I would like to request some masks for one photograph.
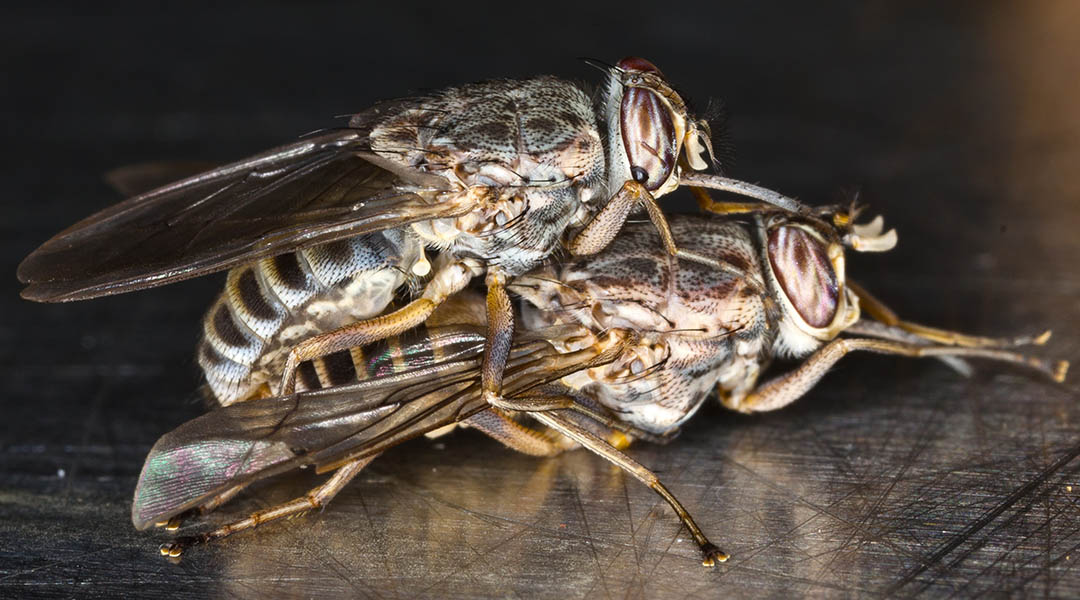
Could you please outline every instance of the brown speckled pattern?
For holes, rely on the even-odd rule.
[[[408,168],[446,177],[460,193],[471,186],[497,186],[505,196],[524,199],[527,209],[524,215],[479,236],[464,231],[449,246],[458,255],[483,259],[488,265],[498,265],[513,275],[526,271],[551,254],[582,203],[606,200],[604,153],[595,114],[589,97],[575,84],[548,76],[522,80],[498,80],[451,88],[404,103],[397,112],[381,120],[370,136],[373,151]]]
[[[530,324],[576,321],[598,334],[609,327],[628,327],[644,334],[637,354],[639,365],[615,364],[606,372],[580,376],[572,383],[586,388],[598,400],[638,427],[655,432],[669,431],[689,417],[718,384],[726,393],[744,393],[755,385],[758,373],[768,358],[779,315],[765,296],[760,253],[749,226],[738,221],[676,215],[670,222],[674,236],[682,242],[684,248],[728,264],[743,275],[673,258],[659,250],[659,237],[651,223],[631,223],[601,255],[578,258],[538,273],[536,278],[528,278],[518,290],[534,306],[528,306],[523,321]],[[641,378],[629,375],[651,367]],[[552,283],[544,279],[558,279],[562,284]]]

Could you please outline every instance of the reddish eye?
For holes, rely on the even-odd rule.
[[[624,71],[633,71],[651,73],[662,76],[662,74],[658,68],[648,60],[637,57],[627,57],[620,60],[616,65],[617,68]]]
[[[769,231],[767,250],[773,272],[784,293],[806,323],[815,328],[826,328],[832,321],[837,311],[839,292],[837,277],[824,245],[803,230],[796,227],[782,226]]]
[[[675,164],[676,141],[675,130],[669,110],[657,94],[647,89],[631,87],[625,90],[620,109],[620,122],[622,137],[632,176],[649,191],[657,190],[669,177]]]

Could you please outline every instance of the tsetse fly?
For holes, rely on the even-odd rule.
[[[483,375],[485,394],[496,398],[514,326],[506,282],[535,267],[564,244],[571,254],[594,254],[609,243],[631,211],[642,206],[660,231],[664,249],[675,255],[706,261],[678,247],[655,200],[682,185],[730,191],[789,210],[805,210],[799,203],[760,187],[702,172],[715,163],[708,124],[693,115],[656,66],[641,58],[626,58],[607,68],[608,78],[594,100],[577,84],[547,75],[523,80],[493,80],[385,102],[353,116],[347,125],[146,192],[87,218],[52,238],[24,260],[17,274],[28,285],[22,296],[35,301],[72,301],[152,287],[229,268],[227,289],[208,315],[199,359],[221,404],[291,391],[300,362],[404,332],[425,321],[442,302],[480,275],[486,276],[488,339]],[[383,311],[411,277],[427,277],[418,296],[389,314]],[[438,250],[442,259],[433,271],[424,249]],[[258,379],[272,366],[281,383]]]
[[[716,389],[723,405],[744,412],[776,410],[805,394],[837,360],[852,350],[943,359],[957,369],[967,369],[967,357],[994,360],[1030,369],[1054,381],[1063,381],[1068,365],[1018,354],[1008,347],[1044,343],[1050,334],[1001,340],[970,336],[904,322],[846,277],[844,249],[886,250],[896,242],[895,232],[882,233],[882,220],[855,226],[852,212],[833,208],[806,215],[765,211],[742,217],[673,216],[670,229],[690,251],[710,259],[704,262],[670,256],[660,248],[652,225],[632,222],[603,252],[535,270],[516,279],[509,287],[523,298],[520,332],[510,353],[502,398],[491,400],[482,391],[483,296],[466,291],[452,298],[413,338],[392,340],[313,361],[299,382],[306,391],[234,404],[199,417],[163,437],[152,449],[141,474],[133,506],[133,521],[140,530],[156,523],[175,528],[183,518],[213,510],[251,482],[309,464],[332,477],[306,495],[206,533],[179,538],[162,546],[162,554],[178,557],[186,547],[324,505],[367,464],[390,445],[447,427],[472,426],[520,452],[545,457],[581,445],[615,464],[659,493],[674,509],[702,551],[706,566],[728,557],[706,537],[683,506],[647,468],[621,452],[632,440],[667,441]],[[776,356],[804,359],[796,369],[762,383],[758,377]]]

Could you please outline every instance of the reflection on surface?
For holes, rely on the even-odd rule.
[[[880,376],[886,388],[868,398],[862,383],[839,374],[814,398],[788,412],[754,419],[709,410],[698,425],[667,447],[642,446],[634,456],[655,468],[717,542],[734,555],[732,561],[712,571],[701,568],[697,550],[667,506],[650,491],[585,451],[547,460],[515,455],[478,436],[455,434],[444,447],[418,441],[377,462],[325,511],[192,552],[224,569],[220,580],[226,595],[320,596],[324,594],[385,597],[497,595],[551,597],[566,595],[632,597],[707,591],[722,580],[727,591],[788,588],[797,592],[880,592],[1003,500],[1055,456],[1071,434],[1065,426],[1042,449],[1004,425],[1015,420],[1016,400],[1047,391],[1015,376],[980,382],[959,382],[951,373],[932,367],[912,369],[913,379],[895,379],[891,371],[868,363],[858,365],[858,373]],[[1080,542],[1080,530],[1048,532],[1057,522],[1080,523],[1080,507],[1062,485],[1078,474],[1074,466],[1056,474],[1002,517],[959,542],[957,551],[910,582],[912,593],[942,577],[972,593],[994,589],[1000,582],[982,577],[985,565],[998,562],[1019,575],[1036,577],[1046,568],[1043,559]],[[280,481],[229,507],[237,511],[284,500],[313,484],[313,478],[299,476]],[[1055,408],[1033,407],[1032,422],[1060,423],[1056,409],[1076,410],[1063,394],[1051,394]]]

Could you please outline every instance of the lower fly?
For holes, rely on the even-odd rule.
[[[708,540],[689,513],[650,470],[620,451],[634,440],[666,441],[716,390],[723,405],[744,412],[778,409],[805,394],[839,358],[854,350],[936,358],[965,369],[967,358],[988,359],[1027,368],[1060,382],[1069,366],[1016,353],[1011,346],[1045,343],[1047,335],[1002,339],[975,337],[904,322],[846,277],[844,249],[885,250],[895,243],[895,232],[882,233],[881,221],[856,226],[850,213],[822,211],[816,217],[764,212],[745,219],[679,216],[671,219],[672,230],[714,265],[677,259],[657,248],[654,228],[633,223],[602,253],[540,269],[511,285],[523,299],[522,323],[508,360],[502,397],[492,398],[481,391],[485,298],[469,291],[456,295],[430,318],[424,332],[322,358],[301,368],[301,381],[312,390],[240,402],[195,419],[162,438],[150,452],[136,491],[132,520],[140,530],[156,522],[174,529],[184,517],[212,511],[253,481],[306,465],[334,475],[308,494],[206,533],[183,537],[161,547],[164,554],[176,557],[186,548],[324,505],[382,451],[402,441],[461,424],[478,429],[517,451],[546,457],[574,447],[585,447],[649,486],[671,505],[699,547],[708,566],[728,557]],[[796,369],[761,384],[759,376],[776,355],[804,360]]]

